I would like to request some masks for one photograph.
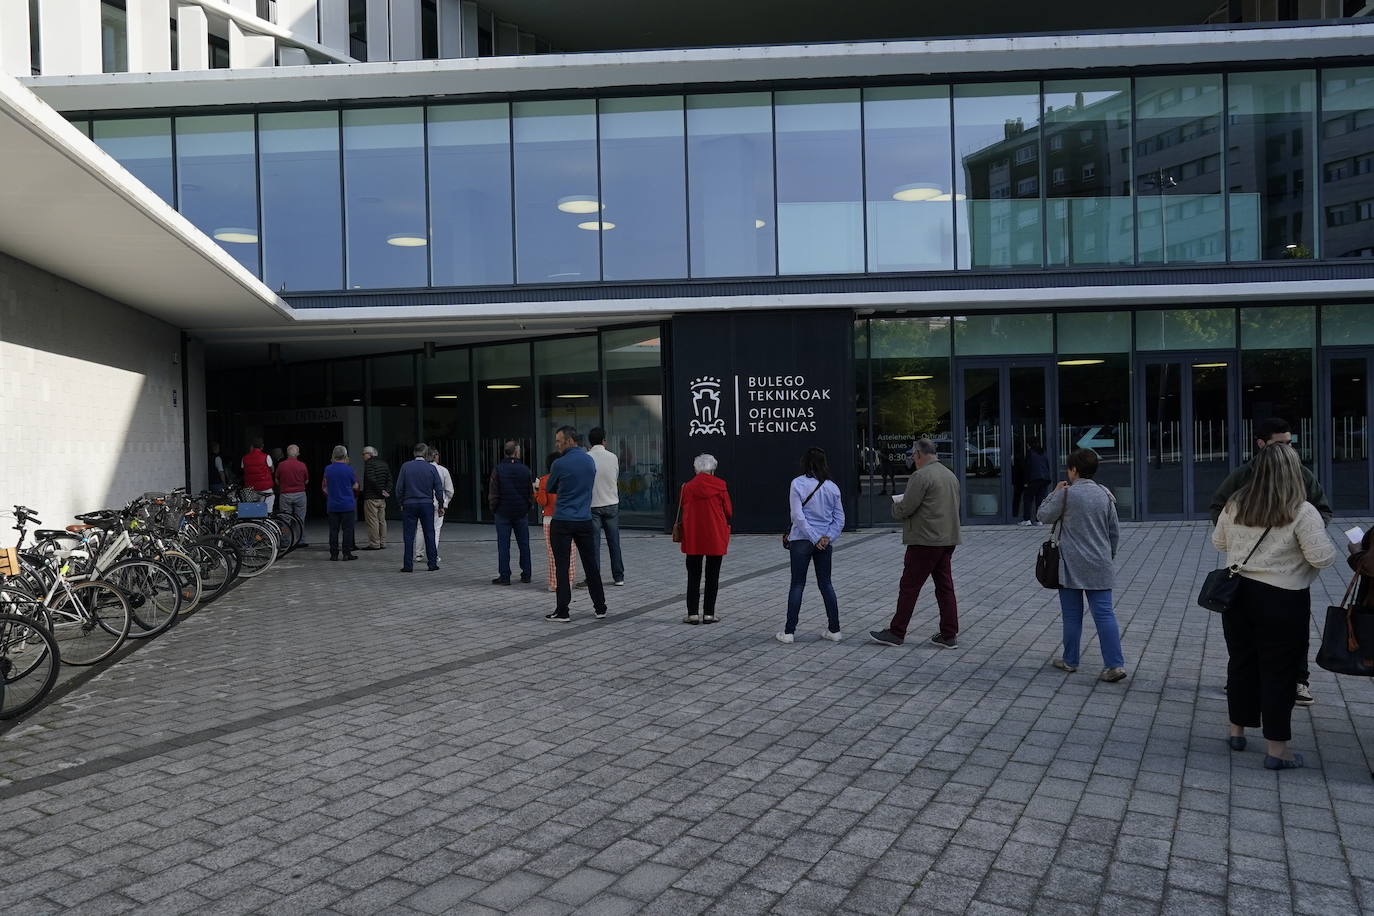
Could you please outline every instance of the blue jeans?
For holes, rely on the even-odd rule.
[[[810,542],[804,539],[790,541],[791,575],[785,632],[791,634],[796,630],[805,584],[808,567],[814,564],[816,583],[824,601],[830,633],[839,632],[840,628],[837,598],[831,582],[831,573],[833,549],[819,550]]]
[[[504,516],[497,512],[495,519],[498,553],[498,572],[501,579],[509,581],[511,577],[510,556],[510,536],[514,530],[519,553],[519,560],[522,579],[527,580],[532,577],[532,569],[529,539],[529,524],[527,515]]]
[[[1058,590],[1063,618],[1064,663],[1077,668],[1080,660],[1080,646],[1083,617],[1083,601],[1085,595],[1093,617],[1104,662],[1104,668],[1124,667],[1124,660],[1118,624],[1113,611],[1112,590],[1086,590],[1065,588]]]
[[[591,508],[591,512],[594,535],[596,556],[599,564],[601,540],[603,529],[609,553],[611,566],[612,580],[616,582],[625,580],[618,519],[618,504]]]
[[[417,521],[423,530],[428,568],[432,570],[437,568],[437,548],[434,525],[434,506],[431,499],[406,500],[403,504],[403,568],[408,570],[413,568],[413,563]]]

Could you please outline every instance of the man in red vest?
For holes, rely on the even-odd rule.
[[[251,442],[250,451],[241,459],[244,486],[254,490],[264,497],[269,513],[273,510],[275,501],[272,459],[263,450],[263,438],[255,437]]]

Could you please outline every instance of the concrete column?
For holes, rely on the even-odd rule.
[[[389,0],[366,0],[366,16],[367,61],[383,61],[390,60],[390,7]]]
[[[462,0],[462,20],[461,39],[462,51],[460,56],[474,58],[479,56],[479,43],[478,39],[479,23],[479,10],[477,4],[474,0]]]
[[[0,4],[0,73],[21,77],[31,76],[32,71],[30,40],[29,7],[27,2],[19,3]]]
[[[422,48],[420,0],[390,0],[390,29],[391,35],[390,60],[416,60],[422,57]]]
[[[177,11],[178,35],[178,69],[183,70],[200,70],[209,69],[210,65],[208,38],[209,34],[207,17],[203,8],[192,6],[181,6]]]
[[[270,36],[261,35],[246,31],[235,22],[227,22],[231,69],[271,67],[275,65],[276,40]]]
[[[319,28],[317,6],[317,0],[277,0],[277,25],[290,30],[294,38],[314,42],[319,41]]]
[[[349,32],[348,0],[318,0],[320,27],[320,43],[324,46],[351,56]]]
[[[40,22],[41,64],[44,75],[98,74],[103,71],[101,33],[101,5],[99,0],[42,0],[39,9]]]
[[[462,7],[461,0],[438,0],[437,8],[438,30],[438,50],[440,58],[457,58],[462,56]]]
[[[170,0],[127,0],[128,29],[128,59],[130,72],[161,72],[171,70],[170,25]]]

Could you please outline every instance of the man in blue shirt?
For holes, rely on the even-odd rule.
[[[324,471],[322,487],[327,499],[327,510],[329,525],[330,561],[340,561],[340,532],[342,531],[343,560],[348,561],[357,559],[355,555],[356,491],[359,487],[357,477],[349,462],[347,449],[341,444],[332,450],[331,462]]]
[[[416,527],[417,523],[422,527],[425,540],[427,567],[431,572],[438,568],[434,521],[436,515],[442,517],[444,488],[439,473],[427,459],[429,448],[426,443],[417,443],[413,449],[414,459],[402,465],[395,481],[394,491],[401,504],[403,513],[403,566],[400,572],[411,573],[413,569]]]
[[[591,510],[591,499],[596,476],[596,462],[580,445],[580,436],[573,427],[563,426],[556,430],[554,444],[561,456],[552,464],[547,482],[547,491],[557,495],[557,502],[548,533],[555,560],[557,605],[554,613],[545,616],[548,621],[563,622],[570,620],[571,589],[569,583],[572,544],[576,544],[586,575],[586,584],[592,600],[596,619],[604,619],[607,612],[603,587],[600,576]]]

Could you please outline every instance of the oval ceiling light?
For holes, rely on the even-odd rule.
[[[258,242],[259,238],[255,229],[239,227],[225,227],[214,230],[212,234],[213,238],[219,241],[230,243],[252,244]]]
[[[423,247],[427,245],[427,237],[413,233],[404,232],[388,235],[386,244],[398,247]]]
[[[560,394],[555,397],[562,399],[585,399],[592,397],[588,394]]]
[[[944,192],[939,185],[925,182],[918,182],[898,186],[892,195],[893,200],[902,201],[924,201],[936,199]]]
[[[520,388],[521,386],[514,384],[489,384],[485,386],[489,390],[515,390]]]
[[[965,195],[958,193],[951,194],[949,193],[942,193],[937,196],[929,199],[938,202],[947,202],[952,200],[957,201],[962,201],[966,199]]]
[[[1228,362],[1209,362],[1207,363],[1200,363],[1192,364],[1192,368],[1223,368],[1228,366]]]
[[[1058,366],[1079,366],[1096,365],[1105,363],[1105,359],[1088,359],[1076,359],[1062,360],[1058,361]]]
[[[460,395],[454,394],[437,394],[433,396],[436,399],[458,399]]]
[[[609,221],[603,221],[592,220],[578,223],[577,228],[592,231],[607,231],[615,228],[616,224]]]
[[[894,380],[902,381],[921,380],[929,380],[935,377],[932,375],[903,375],[891,377]]]
[[[755,229],[760,229],[764,228],[767,224],[764,220],[755,218],[754,223]]]
[[[571,195],[560,198],[557,203],[557,209],[563,212],[575,214],[586,214],[595,213],[604,208],[595,197],[590,195]]]

